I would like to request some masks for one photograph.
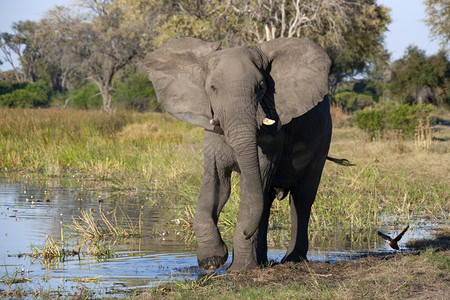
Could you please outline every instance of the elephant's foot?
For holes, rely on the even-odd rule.
[[[198,260],[199,268],[203,270],[210,270],[208,271],[216,270],[226,262],[228,255],[224,256],[226,257],[215,256],[206,258],[207,259],[199,260],[201,259]]]
[[[262,265],[258,264],[256,260],[255,259],[247,260],[240,259],[239,261],[234,260],[228,269],[228,272],[232,273],[246,271],[262,267]]]
[[[202,247],[199,245],[197,250],[198,262],[199,268],[203,270],[215,270],[222,266],[226,261],[228,257],[228,250],[226,245],[223,243],[216,247]]]
[[[297,263],[303,261],[308,261],[306,255],[307,254],[302,254],[296,253],[295,251],[289,254],[286,254],[281,261],[281,263],[292,262]]]
[[[256,249],[253,249],[251,243],[248,248],[233,249],[233,260],[229,268],[228,267],[228,272],[232,273],[233,272],[239,272],[246,271],[259,268],[264,267],[264,263],[258,261]]]

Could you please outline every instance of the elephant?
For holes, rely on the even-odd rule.
[[[281,262],[298,262],[306,259],[308,248],[308,226],[312,204],[315,199],[330,144],[332,129],[328,93],[328,78],[331,62],[330,58],[320,46],[310,40],[298,38],[282,38],[260,43],[250,47],[237,46],[220,50],[220,42],[209,42],[194,38],[185,37],[170,41],[146,56],[138,65],[139,70],[153,83],[158,101],[162,103],[166,111],[180,120],[204,128],[204,172],[193,224],[197,245],[197,256],[199,267],[206,270],[215,270],[227,261],[228,251],[217,226],[219,214],[229,198],[231,190],[230,178],[233,171],[240,175],[240,202],[233,242],[233,257],[228,272],[238,272],[267,266],[267,235],[271,205],[275,199],[281,200],[289,194],[291,222],[291,237],[287,251]]]

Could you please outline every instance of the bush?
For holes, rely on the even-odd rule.
[[[115,82],[114,89],[113,100],[118,104],[125,108],[135,110],[140,112],[147,111],[162,111],[162,105],[157,102],[156,98],[156,94],[152,84],[148,80],[146,77],[141,74],[136,72],[127,78],[122,82]]]
[[[354,117],[353,120],[357,127],[368,132],[372,139],[377,133],[382,133],[387,130],[392,130],[401,131],[403,135],[407,138],[413,137],[417,126],[419,125],[420,121],[426,122],[429,115],[432,109],[430,105],[419,104],[415,105],[400,104],[398,105],[387,105],[361,111],[357,112]]]
[[[103,101],[98,88],[96,84],[89,82],[84,86],[80,89],[70,91],[69,101],[68,102],[68,106],[75,108],[84,109],[99,109],[103,106]]]
[[[363,94],[352,91],[345,90],[340,92],[339,92],[334,95],[334,99],[347,111],[352,112],[350,111],[355,111],[370,106],[374,103],[372,95],[369,93],[365,93]]]
[[[358,128],[368,131],[372,137],[375,133],[384,131],[386,127],[385,120],[385,111],[378,109],[370,109],[368,110],[360,111],[356,113],[353,119],[354,122]]]
[[[11,91],[0,96],[0,105],[8,107],[20,107],[24,108],[41,107],[45,107],[49,106],[50,102],[51,89],[45,81],[40,80],[35,83],[30,84],[14,83],[10,83],[10,85],[1,85],[2,91]]]
[[[0,81],[0,95],[8,94],[13,92],[18,89],[22,89],[26,88],[27,85],[29,85],[29,83],[10,82],[6,82]]]

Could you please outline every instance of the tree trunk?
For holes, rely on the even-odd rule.
[[[100,83],[96,82],[99,88],[101,96],[102,96],[103,106],[102,110],[106,113],[110,113],[111,111],[111,95],[110,93],[111,87],[109,83]]]

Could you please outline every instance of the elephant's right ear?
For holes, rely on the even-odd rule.
[[[204,71],[200,62],[202,58],[217,50],[220,46],[220,42],[207,42],[193,38],[183,38],[170,41],[160,48],[147,55],[143,61],[138,64],[139,69],[153,84],[157,95],[157,99],[160,103],[164,104],[165,110],[177,118],[184,121],[207,129],[214,130],[214,125],[209,124],[212,117],[210,104],[204,89],[205,79]]]

